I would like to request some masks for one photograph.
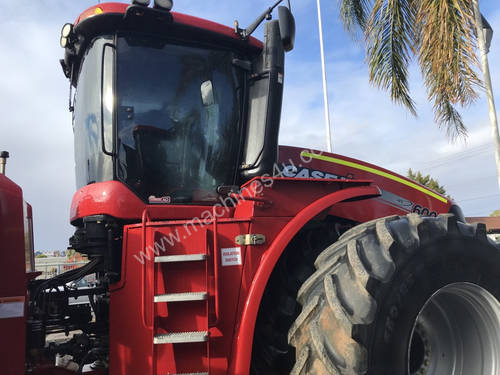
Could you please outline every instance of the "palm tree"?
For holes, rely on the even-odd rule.
[[[474,11],[472,1],[465,0],[339,0],[341,17],[346,29],[356,35],[361,31],[366,44],[366,56],[369,69],[370,82],[376,86],[390,92],[391,100],[406,107],[412,114],[416,115],[415,103],[410,94],[408,79],[408,66],[413,57],[417,59],[423,76],[429,99],[433,104],[436,122],[445,128],[451,139],[466,135],[467,129],[456,106],[465,107],[469,105],[478,97],[477,90],[482,87],[482,83],[475,70],[478,65],[475,49],[476,44]]]

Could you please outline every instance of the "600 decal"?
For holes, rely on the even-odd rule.
[[[426,207],[424,207],[418,204],[415,204],[413,207],[412,212],[425,216],[437,217],[437,213],[434,211],[430,211],[430,209]]]

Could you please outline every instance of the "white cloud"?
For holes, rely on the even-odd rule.
[[[7,167],[7,174],[23,187],[26,199],[34,205],[37,248],[64,248],[72,231],[68,221],[69,205],[75,188],[72,132],[67,106],[68,84],[61,71],[58,61],[63,52],[59,47],[59,31],[64,23],[75,19],[78,13],[96,2],[52,0],[33,1],[24,0],[0,4],[0,100],[2,111],[0,126],[0,148],[9,150],[12,156]],[[416,67],[412,65],[410,82],[419,110],[419,118],[413,118],[406,110],[391,103],[387,94],[369,86],[362,48],[347,37],[339,24],[334,2],[322,2],[327,53],[330,106],[335,151],[403,173],[410,167],[416,169],[424,167],[445,186],[470,215],[485,215],[500,207],[494,160],[490,148],[476,149],[489,140],[489,122],[484,99],[462,112],[471,132],[467,144],[451,144],[446,140],[444,131],[437,129]],[[315,4],[308,0],[293,0],[292,5],[297,21],[296,49],[287,55],[285,89],[280,140],[284,144],[325,149],[324,120]],[[271,2],[267,0],[233,2],[229,0],[207,1],[184,0],[175,2],[174,9],[229,25],[237,18],[243,27],[248,26]],[[500,43],[494,39],[489,57],[495,94],[500,93]],[[500,30],[500,14],[496,1],[481,1],[483,6],[497,9],[487,17],[495,30]],[[255,36],[263,36],[261,27]]]
[[[57,60],[64,54],[58,43],[60,27],[69,16],[58,12],[44,12],[43,3],[34,3],[29,6],[20,2],[16,2],[17,9],[8,1],[0,6],[0,13],[4,16],[0,23],[0,56],[0,70],[1,74],[0,99],[3,109],[0,136],[0,148],[10,151],[11,155],[7,168],[7,175],[23,188],[25,199],[33,205],[34,211],[35,241],[38,249],[65,248],[72,230],[69,224],[69,206],[74,189],[72,133],[70,119],[67,109],[67,99],[68,85]],[[50,23],[39,14],[48,15]],[[15,17],[6,17],[13,14],[19,15]]]
[[[427,103],[427,98],[417,66],[410,69],[412,93],[418,105],[419,118],[414,118],[404,109],[391,103],[387,94],[368,85],[368,74],[363,62],[362,51],[357,47],[353,49],[342,47],[327,54],[327,67],[334,148],[335,152],[370,162],[403,174],[410,168],[417,169],[423,167],[443,184],[452,196],[463,205],[465,212],[474,215],[488,215],[500,202],[500,196],[496,180],[496,169],[493,157],[487,107],[483,96],[474,106],[460,110],[469,129],[467,142],[450,143],[446,138],[446,133],[434,124],[431,104]],[[317,52],[315,61],[308,58],[305,64],[300,56],[289,57],[288,62],[281,139],[282,143],[300,146],[317,147],[324,150],[326,146],[324,125],[320,63]],[[493,83],[496,93],[500,92],[500,72],[495,68],[499,66],[499,46],[494,44],[489,55]],[[489,17],[494,29],[500,29],[500,12]],[[346,36],[343,43],[351,43]]]

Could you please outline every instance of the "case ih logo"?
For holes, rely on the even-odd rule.
[[[298,168],[294,165],[284,165],[281,170],[279,176],[286,177],[304,178],[327,179],[354,179],[354,174],[349,174],[346,176],[342,176],[318,170],[315,170],[307,168]]]
[[[171,202],[171,198],[170,196],[166,196],[160,197],[150,196],[149,199],[149,203],[152,204],[170,204]]]

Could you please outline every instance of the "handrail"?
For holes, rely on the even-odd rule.
[[[216,326],[220,320],[219,294],[220,288],[220,283],[221,277],[219,267],[219,254],[217,236],[217,222],[218,218],[215,211],[215,205],[213,211],[213,245],[214,271],[215,291],[214,295],[215,311],[215,319],[213,323],[212,321],[212,326]]]
[[[141,276],[142,284],[140,289],[141,291],[141,314],[143,326],[147,329],[152,329],[153,327],[152,318],[149,325],[146,316],[146,311],[147,303],[152,304],[152,302],[147,296],[147,285],[148,287],[147,278],[147,268],[149,265],[146,242],[147,244],[146,233],[147,222],[151,221],[147,207],[143,212],[141,221],[142,227],[142,251],[145,255],[143,264],[141,268]],[[154,253],[153,255],[153,264],[154,262]]]

